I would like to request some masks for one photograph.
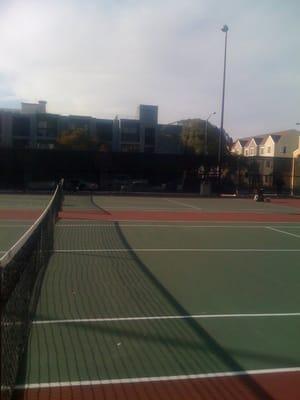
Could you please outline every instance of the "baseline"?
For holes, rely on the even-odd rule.
[[[197,374],[184,375],[164,376],[147,377],[135,378],[112,379],[100,380],[82,381],[60,382],[48,382],[34,383],[21,385],[17,385],[15,389],[26,389],[43,388],[60,387],[77,386],[96,385],[100,385],[130,383],[149,382],[168,381],[189,380],[196,379],[219,378],[232,376],[236,376],[249,375],[283,373],[300,372],[300,367],[292,367],[288,368],[263,369],[251,370],[245,370],[225,372],[220,372]]]
[[[300,248],[294,249],[267,249],[245,248],[241,249],[217,248],[129,248],[131,249],[123,248],[117,248],[113,249],[57,249],[53,250],[53,253],[93,253],[91,252],[100,253],[117,253],[122,252],[126,253],[145,252],[156,252],[160,253],[167,252],[234,252],[270,252],[300,252]]]
[[[209,319],[216,318],[214,319],[233,318],[241,318],[276,317],[300,317],[300,312],[295,312],[291,313],[265,313],[227,314],[207,314],[185,315],[172,315],[160,316],[138,317],[127,317],[105,318],[89,318],[71,319],[49,320],[36,320],[31,323],[35,324],[35,325],[54,324],[79,323],[109,322],[130,321],[158,320],[183,319]]]

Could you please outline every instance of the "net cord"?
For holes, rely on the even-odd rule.
[[[35,231],[39,226],[44,217],[47,213],[55,200],[58,191],[62,187],[63,183],[62,179],[57,186],[55,191],[52,197],[47,206],[42,213],[38,218],[20,238],[0,259],[0,268],[5,268],[6,266],[22,247],[27,240]]]

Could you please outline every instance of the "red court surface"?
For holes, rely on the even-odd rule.
[[[65,386],[28,389],[24,391],[18,390],[14,396],[14,400],[45,400],[50,399],[73,400],[73,399],[86,400],[102,399],[109,400],[154,400],[158,399],[173,400],[268,400],[299,400],[299,390],[300,372],[290,372],[288,373],[257,374],[234,376],[218,377],[214,377],[202,379],[188,379],[172,380],[131,383],[83,385],[73,386]]]

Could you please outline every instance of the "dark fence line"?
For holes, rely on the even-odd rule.
[[[199,193],[205,185],[208,192],[239,193],[253,193],[259,186],[268,191],[280,193],[287,193],[292,191],[292,168],[293,160],[289,158],[249,157],[224,156],[221,168],[217,165],[217,157],[205,157],[192,154],[158,154],[136,153],[109,153],[90,151],[42,150],[16,149],[0,149],[0,189],[18,189],[22,190],[38,188],[37,182],[57,182],[61,177],[65,178],[69,190],[87,189],[129,191],[178,191]],[[294,163],[294,192],[298,193],[300,189],[300,159],[296,159]],[[94,182],[94,186],[85,185],[85,182]]]

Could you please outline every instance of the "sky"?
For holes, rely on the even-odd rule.
[[[225,34],[220,30],[225,23],[229,26],[228,37],[224,129],[234,138],[273,132],[295,128],[300,119],[300,0],[172,0],[0,0],[0,107],[19,108],[22,101],[35,102],[39,100],[47,100],[47,112],[111,118],[115,116],[136,116],[138,104],[153,104],[159,106],[159,122],[167,123],[187,118],[207,118],[210,113],[216,112],[209,121],[220,127]]]

